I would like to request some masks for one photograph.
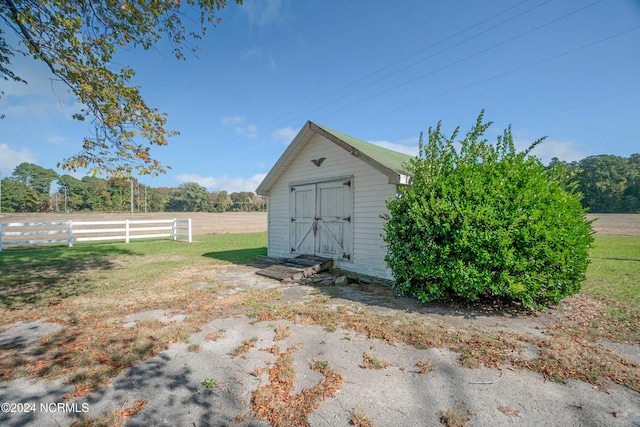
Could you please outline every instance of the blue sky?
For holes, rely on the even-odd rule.
[[[253,191],[308,119],[358,138],[411,154],[417,154],[418,135],[441,120],[446,134],[460,124],[463,133],[471,127],[482,108],[486,110],[485,118],[494,122],[487,136],[491,141],[511,123],[518,147],[525,148],[538,137],[549,136],[535,153],[545,164],[555,156],[567,162],[598,154],[629,155],[640,151],[640,2],[636,0],[454,0],[444,1],[404,0],[397,2],[373,0],[245,0],[243,7],[232,4],[218,14],[223,21],[200,42],[201,52],[181,62],[172,57],[169,45],[161,44],[151,51],[121,51],[114,62],[135,68],[135,81],[149,105],[169,114],[167,128],[182,132],[169,140],[169,146],[152,148],[152,155],[173,168],[165,175],[139,178],[142,183],[155,187],[175,187],[186,181],[196,182],[212,190]],[[79,151],[87,126],[70,118],[80,107],[64,86],[51,81],[47,68],[31,60],[17,58],[14,69],[29,82],[28,86],[1,81],[0,111],[8,116],[0,122],[0,173],[6,177],[18,164],[25,161],[56,169],[57,162]]]

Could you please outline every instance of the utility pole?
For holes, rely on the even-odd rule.
[[[65,202],[65,214],[69,213],[68,210],[67,192],[67,188],[66,186],[62,187],[64,188]]]
[[[133,187],[133,181],[131,181],[130,184],[130,203],[131,215],[133,219],[134,213],[134,206]]]
[[[2,212],[1,202],[2,194],[2,175],[0,172],[0,215]]]

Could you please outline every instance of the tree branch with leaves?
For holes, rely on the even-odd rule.
[[[171,42],[173,55],[178,59],[185,59],[188,51],[198,51],[194,43],[205,35],[209,27],[221,23],[215,12],[227,6],[227,0],[160,0],[144,2],[132,2],[124,0],[80,1],[63,2],[48,0],[29,1],[11,0],[0,0],[0,77],[6,80],[28,83],[11,69],[11,61],[16,54],[32,57],[45,63],[55,77],[69,87],[84,108],[72,117],[81,121],[90,120],[93,131],[84,138],[80,152],[69,158],[62,160],[59,166],[72,171],[83,168],[109,176],[128,176],[135,172],[155,175],[166,172],[167,167],[152,157],[151,147],[168,145],[168,138],[179,133],[165,128],[167,118],[166,114],[148,106],[139,92],[141,88],[130,83],[136,71],[126,66],[116,66],[111,62],[119,49],[138,48],[149,49],[165,37]],[[6,37],[11,30],[20,40],[13,46]]]

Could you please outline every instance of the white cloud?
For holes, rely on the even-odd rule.
[[[241,115],[236,115],[234,116],[227,116],[220,119],[220,123],[227,127],[232,126],[237,135],[242,136],[247,139],[255,139],[257,136],[257,126],[252,124],[242,126],[246,120],[245,116]]]
[[[63,83],[54,75],[43,61],[36,60],[29,56],[17,54],[11,58],[10,67],[15,74],[28,83],[11,81],[5,81],[3,90],[7,96],[50,95],[66,93],[66,85]]]
[[[248,139],[255,139],[257,136],[257,126],[253,125],[249,125],[245,127],[235,127],[234,129],[235,131],[238,135],[243,136]]]
[[[236,115],[232,116],[226,116],[220,119],[220,123],[225,126],[229,126],[242,124],[246,119],[245,116],[241,115]]]
[[[0,172],[4,177],[14,172],[16,166],[24,162],[35,163],[35,157],[29,149],[25,148],[19,151],[12,149],[7,143],[0,143]]]
[[[4,93],[0,99],[0,110],[10,118],[15,118],[23,116],[37,116],[41,118],[50,117],[61,113],[66,119],[70,119],[73,114],[79,112],[82,107],[75,96],[61,80],[52,74],[48,67],[41,61],[36,60],[29,56],[24,56],[17,53],[11,60],[10,69],[28,83],[10,81],[3,82],[2,90]],[[9,35],[9,39],[14,39],[14,35]],[[14,44],[18,42],[14,40],[8,40]]]
[[[48,143],[56,145],[60,145],[70,140],[67,137],[58,135],[51,134],[47,134],[45,138]]]
[[[258,186],[267,175],[264,173],[259,173],[248,178],[234,177],[229,177],[225,175],[221,177],[205,177],[195,174],[182,174],[177,176],[176,180],[182,183],[187,182],[194,182],[205,187],[210,191],[223,190],[230,193],[243,191],[254,192]]]
[[[255,47],[255,48],[243,51],[240,54],[240,58],[243,60],[248,60],[255,57],[256,58],[261,58],[262,56],[262,49],[259,47]]]
[[[553,157],[557,157],[559,160],[569,162],[582,160],[586,155],[577,149],[574,141],[555,141],[547,139],[537,146],[531,153],[540,159],[543,164],[548,164]],[[534,141],[518,140],[514,140],[514,144],[518,150],[526,150]]]
[[[277,129],[272,133],[272,137],[277,140],[286,145],[288,145],[295,137],[298,134],[299,130],[293,129],[290,125],[288,127]]]
[[[245,0],[242,7],[240,9],[248,18],[251,27],[256,26],[261,28],[281,22],[286,14],[286,11],[282,0]]]
[[[242,51],[241,50],[240,57],[241,60],[248,61],[253,59],[257,60],[261,62],[266,62],[268,66],[271,70],[276,70],[276,64],[272,54],[263,52],[262,48],[256,47],[248,50]]]
[[[31,117],[36,116],[41,118],[46,117],[50,117],[52,112],[58,110],[58,105],[48,98],[44,96],[40,97],[36,96],[21,96],[19,97],[4,97],[0,99],[0,110],[8,119],[12,120],[24,117]]]
[[[370,143],[395,151],[410,155],[411,156],[417,156],[419,151],[418,140],[416,139],[411,139],[405,140],[396,143],[388,141],[369,141]]]

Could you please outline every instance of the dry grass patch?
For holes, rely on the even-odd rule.
[[[460,341],[450,348],[460,353],[460,361],[462,365],[471,368],[477,368],[481,366],[492,368],[499,368],[504,364],[510,363],[512,354],[517,354],[520,348],[520,342],[525,342],[531,340],[522,334],[500,331],[496,334],[479,331],[475,331],[470,334],[463,330],[460,335]]]
[[[258,337],[253,336],[251,339],[243,341],[240,345],[235,348],[230,355],[235,358],[236,357],[241,356],[247,353],[251,348],[255,347],[255,343],[258,341]]]
[[[549,332],[550,338],[546,340],[539,340],[534,343],[541,349],[539,357],[530,361],[517,359],[513,361],[516,366],[523,366],[543,374],[553,381],[562,382],[569,378],[578,379],[605,388],[608,380],[640,392],[640,366],[619,356],[613,351],[597,343],[602,338],[610,338],[612,329],[615,325],[607,324],[604,305],[584,295],[577,295],[567,300],[565,309],[567,313],[565,319],[551,326]]]
[[[216,341],[224,337],[224,335],[226,331],[221,329],[207,334],[205,337],[206,340],[211,341]]]
[[[369,418],[369,417],[359,410],[354,410],[351,417],[350,422],[351,425],[362,427],[374,427],[374,423]]]
[[[537,341],[536,344],[541,348],[539,357],[530,361],[517,360],[515,364],[540,372],[553,381],[562,382],[569,378],[575,378],[602,387],[606,387],[608,381],[625,385],[640,393],[640,366],[621,357],[611,350],[586,337],[578,331],[565,331],[554,328],[551,333],[552,337],[548,340]]]
[[[72,301],[47,309],[48,318],[64,325],[61,329],[41,339],[38,348],[23,354],[11,349],[0,350],[0,380],[9,380],[25,376],[47,379],[65,378],[65,382],[74,385],[75,389],[67,398],[78,397],[105,387],[111,379],[138,363],[156,355],[173,343],[184,341],[184,337],[196,332],[207,322],[214,318],[247,313],[251,310],[254,299],[277,299],[280,294],[274,290],[237,293],[223,298],[195,298],[195,290],[186,289],[171,302],[171,307],[182,310],[187,314],[184,322],[165,324],[153,319],[147,319],[130,328],[123,327],[122,313],[132,313],[125,298],[116,306],[118,300],[109,301],[101,309],[95,301],[88,301],[84,304]],[[142,304],[144,310],[168,307],[164,297]],[[194,345],[191,350],[198,350]]]
[[[363,361],[359,366],[364,369],[373,369],[378,370],[387,368],[391,364],[383,358],[378,358],[367,352],[363,352]]]
[[[274,338],[275,341],[279,341],[287,339],[291,334],[291,331],[289,326],[283,325],[279,325],[281,326],[277,326],[274,330],[275,333]]]
[[[147,402],[146,400],[138,400],[129,408],[125,408],[124,405],[121,409],[115,410],[92,419],[90,418],[83,417],[72,422],[68,427],[120,427],[125,425],[126,420],[130,418],[144,408]]]
[[[302,344],[297,344],[290,347],[285,351],[280,351],[277,347],[273,347],[269,350],[276,356],[275,364],[268,369],[269,383],[260,387],[252,393],[251,408],[256,418],[264,419],[276,426],[309,426],[307,419],[312,410],[317,408],[322,401],[336,393],[340,388],[343,381],[341,376],[329,366],[329,362],[317,361],[312,361],[310,368],[323,374],[325,378],[312,388],[303,390],[297,394],[293,395],[295,372],[295,365],[291,354],[300,348]]]
[[[41,378],[54,379],[64,374],[68,383],[75,385],[74,397],[80,396],[104,387],[112,377],[141,361],[153,356],[173,342],[177,342],[184,333],[182,327],[175,325],[164,327],[158,322],[150,322],[131,328],[109,328],[102,324],[92,324],[70,325],[42,339],[39,348],[25,355],[31,369],[26,375]]]
[[[300,323],[308,323],[321,325],[328,329],[334,330],[339,327],[361,333],[370,339],[378,339],[393,343],[402,342],[421,349],[432,348],[449,348],[464,355],[463,360],[465,366],[478,366],[497,367],[508,361],[510,354],[519,352],[518,342],[530,340],[521,334],[502,332],[491,334],[474,327],[452,330],[446,325],[435,326],[414,318],[409,318],[402,314],[395,316],[385,316],[365,311],[333,310],[326,297],[321,296],[303,305],[287,306],[264,305],[256,310],[255,316],[260,321],[284,319]]]
[[[498,411],[499,411],[505,415],[515,417],[519,417],[520,415],[520,411],[514,408],[507,406],[498,406]]]
[[[418,361],[415,366],[419,369],[419,373],[424,374],[431,372],[435,369],[435,367],[431,361],[427,359],[426,360]]]
[[[442,414],[440,421],[448,427],[466,427],[466,422],[472,419],[467,415],[462,413],[456,409],[448,408]]]
[[[564,318],[550,326],[550,340],[538,340],[522,333],[489,330],[474,326],[451,328],[446,323],[436,326],[401,314],[394,316],[385,316],[361,310],[334,309],[329,297],[321,296],[303,305],[264,305],[256,308],[255,317],[260,321],[271,321],[283,318],[293,322],[322,325],[329,330],[342,328],[358,332],[369,338],[381,339],[390,343],[402,342],[420,349],[433,348],[447,348],[460,354],[460,361],[463,366],[474,368],[482,366],[496,368],[508,365],[530,369],[547,375],[550,379],[561,381],[567,378],[573,378],[602,386],[609,380],[640,391],[640,370],[637,364],[619,357],[612,351],[597,343],[601,337],[611,338],[611,332],[624,325],[608,323],[606,313],[601,304],[584,295],[578,295],[566,299],[566,308],[562,311]],[[532,360],[525,360],[519,355],[524,343],[535,345],[540,348],[539,358]]]

